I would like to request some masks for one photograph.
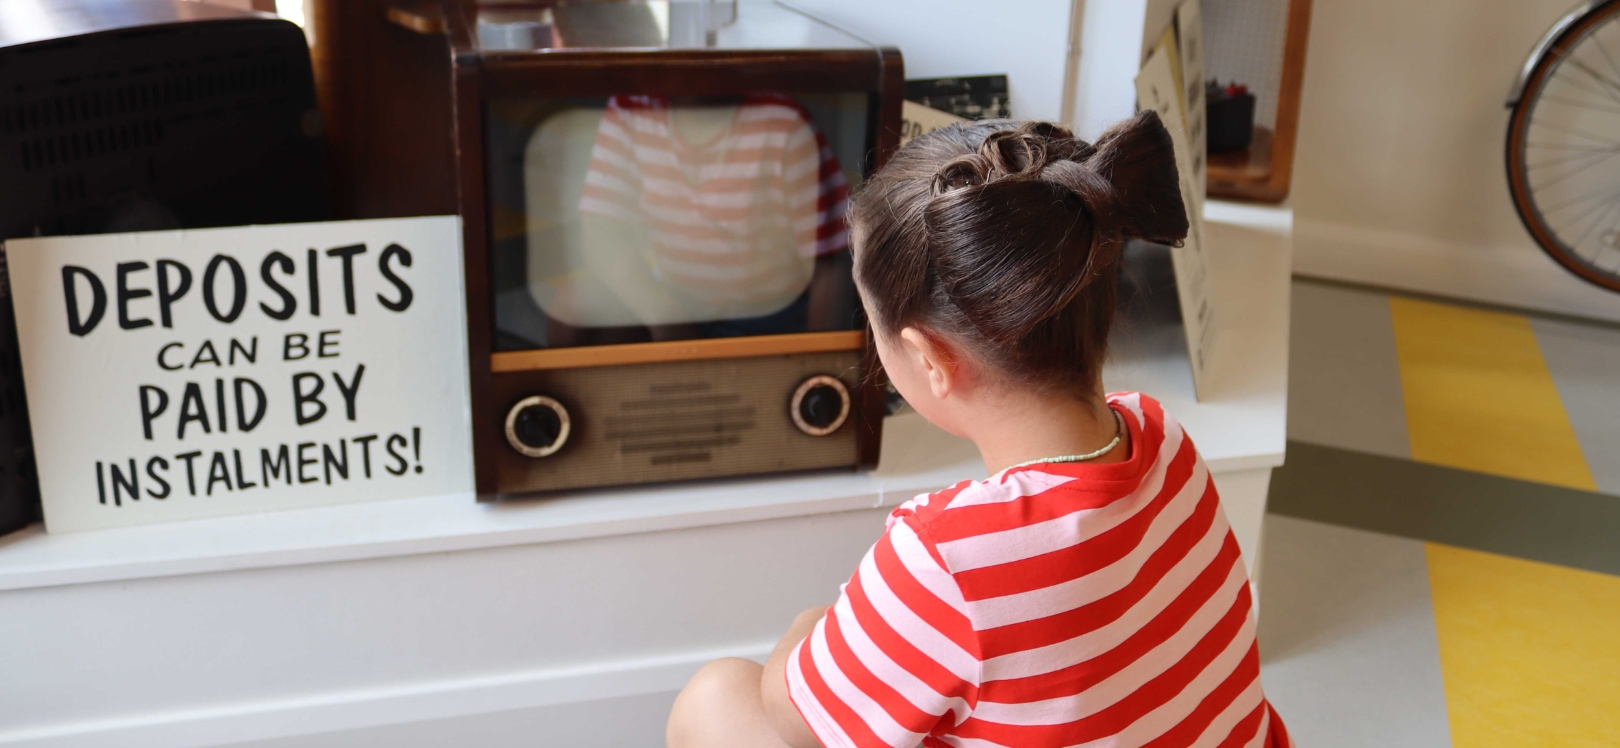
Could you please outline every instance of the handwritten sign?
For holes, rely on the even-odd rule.
[[[473,490],[459,220],[455,216],[11,240],[4,243],[16,310],[19,344],[47,531],[62,532],[282,509]]]

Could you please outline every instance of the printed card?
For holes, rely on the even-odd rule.
[[[473,490],[460,220],[452,216],[8,240],[5,245],[15,304],[21,359],[47,531],[61,532]]]

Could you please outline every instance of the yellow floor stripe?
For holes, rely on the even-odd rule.
[[[1453,748],[1611,748],[1620,744],[1620,577],[1606,575],[1435,544],[1426,544],[1432,597]]]
[[[1412,456],[1416,461],[1587,490],[1597,489],[1529,323],[1525,317],[1392,296],[1390,301]]]

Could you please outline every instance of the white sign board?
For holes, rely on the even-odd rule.
[[[1175,25],[1178,48],[1177,60],[1181,68],[1178,78],[1182,83],[1184,124],[1189,147],[1193,184],[1202,186],[1206,184],[1207,172],[1207,103],[1205,98],[1202,26],[1199,0],[1185,0],[1175,11]],[[1201,217],[1206,190],[1201,186],[1195,193],[1199,202],[1199,213]]]
[[[1196,395],[1204,391],[1205,372],[1215,331],[1212,279],[1204,243],[1202,204],[1204,185],[1200,177],[1196,178],[1182,112],[1185,108],[1173,68],[1174,47],[1161,43],[1144,65],[1136,80],[1139,107],[1156,110],[1172,137],[1176,154],[1183,201],[1188,213],[1189,231],[1182,247],[1172,249],[1172,261],[1185,330]]]
[[[5,242],[46,528],[60,532],[473,490],[460,220],[452,216],[11,240]]]

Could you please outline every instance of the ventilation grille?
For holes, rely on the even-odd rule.
[[[86,175],[81,172],[71,175],[53,178],[51,182],[52,201],[58,204],[84,199],[86,195]]]
[[[715,393],[713,384],[704,382],[651,384],[646,397],[619,403],[619,415],[607,417],[605,438],[616,445],[620,456],[627,458],[646,458],[654,465],[712,461],[715,449],[740,444],[745,433],[756,428],[755,406],[743,403],[741,393]]]
[[[25,140],[19,144],[21,161],[24,171],[32,171],[37,168],[71,164],[82,160],[161,144],[165,139],[162,119],[153,119],[107,126],[89,130],[71,132]]]
[[[160,73],[153,64],[133,67],[126,73],[111,72],[89,80],[81,76],[55,80],[56,94],[0,105],[0,134],[19,136],[20,164],[28,171],[159,145],[165,141],[165,125],[180,125],[284,103],[282,98],[262,95],[284,89],[294,82],[292,66],[286,58],[221,60],[215,56],[168,62]]]
[[[86,233],[318,220],[326,216],[323,156],[312,114],[316,106],[304,34],[283,20],[254,19],[176,23],[111,34],[104,33],[0,50],[0,237]]]

